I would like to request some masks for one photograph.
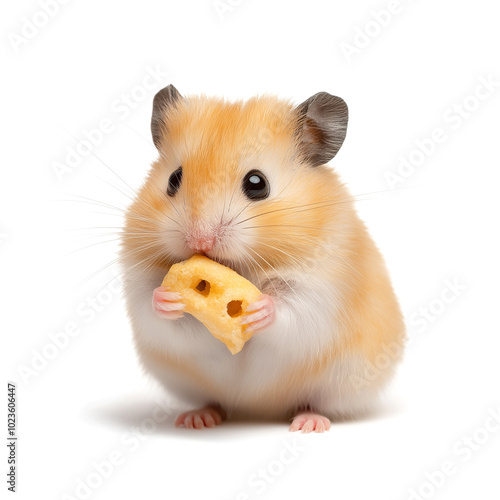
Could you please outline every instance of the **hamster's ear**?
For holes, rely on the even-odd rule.
[[[165,120],[168,108],[172,106],[177,102],[182,99],[181,95],[173,85],[168,85],[168,86],[159,91],[155,96],[153,102],[153,108],[151,126],[153,141],[156,147],[159,149],[164,127],[166,126]]]
[[[337,153],[345,139],[348,119],[348,108],[343,99],[331,95],[326,92],[319,92],[308,99],[296,108],[299,114],[298,129],[300,144],[305,160],[313,166],[318,166],[329,162]]]

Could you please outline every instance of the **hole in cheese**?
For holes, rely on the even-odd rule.
[[[210,292],[210,287],[211,289],[210,283],[204,280],[201,280],[195,288],[200,294],[204,296],[208,296]]]
[[[233,300],[227,304],[227,312],[230,317],[235,317],[241,314],[242,314],[242,301],[237,300]]]

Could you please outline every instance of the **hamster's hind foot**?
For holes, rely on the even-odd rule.
[[[207,406],[203,408],[182,413],[175,419],[175,426],[179,427],[183,426],[190,429],[196,429],[213,428],[221,424],[226,415],[221,408],[214,406]]]
[[[290,432],[301,431],[304,433],[315,432],[320,433],[330,429],[330,420],[327,418],[321,415],[309,412],[301,412],[296,415],[293,419],[292,423],[289,429]]]

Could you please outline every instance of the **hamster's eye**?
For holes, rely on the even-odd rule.
[[[182,167],[180,167],[172,173],[169,178],[168,184],[167,193],[171,197],[175,195],[181,183],[182,177]]]
[[[259,200],[267,198],[269,195],[270,190],[268,181],[267,180],[263,173],[257,170],[252,170],[246,174],[243,180],[242,187],[245,194],[249,199],[254,200]]]

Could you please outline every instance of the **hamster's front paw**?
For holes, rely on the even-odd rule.
[[[170,291],[170,287],[159,287],[154,290],[152,304],[153,304],[153,308],[157,315],[164,319],[169,319],[174,320],[183,317],[183,313],[182,311],[186,306],[181,302],[182,296],[178,293]]]
[[[241,325],[247,325],[247,331],[250,331],[254,333],[258,333],[268,327],[273,323],[275,316],[275,307],[274,302],[271,296],[266,294],[262,294],[257,301],[249,305],[246,310],[241,321]]]

